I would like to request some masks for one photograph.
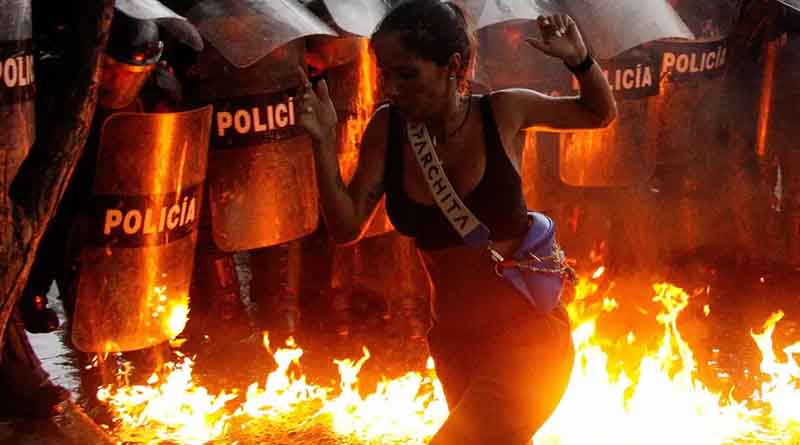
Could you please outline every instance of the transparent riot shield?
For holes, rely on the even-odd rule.
[[[791,8],[797,11],[800,11],[800,0],[778,0],[778,1]]]
[[[680,0],[672,2],[673,7],[698,40],[720,39],[727,37],[732,33],[738,19],[743,2],[739,0],[718,0],[714,1],[700,0]]]
[[[244,68],[250,66],[278,48],[296,39],[312,35],[327,35],[336,36],[336,32],[297,2],[292,0],[202,0],[187,12],[188,19],[197,26],[202,36],[213,45],[227,61],[238,68]]]
[[[535,21],[509,21],[488,26],[477,31],[478,47],[475,70],[475,81],[491,90],[515,87],[530,88],[548,94],[558,91],[565,91],[569,83],[568,72],[560,60],[548,56],[534,48],[526,42],[525,38],[538,36]]]
[[[196,71],[198,76],[186,93],[190,101],[214,105],[209,159],[208,188],[214,242],[223,251],[242,251],[275,245],[303,237],[317,228],[319,213],[311,140],[296,122],[295,96],[300,82],[298,71],[304,59],[303,40],[297,40],[281,47],[248,68],[237,68],[231,64],[210,44],[198,57]]]
[[[560,1],[554,0],[464,0],[464,5],[474,20],[476,29],[479,29],[503,22],[515,20],[534,20],[541,15],[551,15],[559,13],[565,13],[564,8]]]
[[[661,100],[659,96],[660,60],[648,51],[636,49],[613,60],[600,62],[617,100],[618,117],[608,128],[561,133],[558,163],[561,180],[567,184],[580,187],[590,187],[629,186],[646,182],[655,173],[656,159],[656,138],[660,116]],[[571,94],[577,94],[577,81],[573,80]]]
[[[383,0],[322,0],[335,24],[343,30],[351,34],[368,37],[372,34],[380,21],[384,16],[388,10],[388,4]]]
[[[73,321],[72,341],[80,350],[90,352],[128,351],[149,347],[174,337],[181,332],[187,320],[189,290],[207,161],[211,106],[180,113],[118,113],[107,119],[102,128],[91,202],[87,209],[87,240],[81,252],[76,306]]]
[[[699,161],[707,150],[701,148],[710,146],[717,136],[716,124],[719,120],[720,100],[723,96],[724,74],[729,63],[728,44],[726,39],[706,41],[663,40],[651,45],[652,53],[661,59],[661,116],[658,130],[659,164],[666,166],[685,166]]]
[[[693,34],[666,0],[619,0],[613,1],[579,0],[465,0],[464,3],[471,14],[476,20],[476,30],[504,22],[520,20],[532,21],[540,15],[567,14],[574,18],[593,53],[598,59],[610,59],[628,50],[644,43],[667,37],[693,38]],[[532,32],[538,33],[534,22],[530,24]]]
[[[725,73],[729,64],[728,40],[703,41],[665,40],[651,44],[652,53],[661,59],[661,91],[659,95],[658,126],[650,131],[657,136],[655,142],[657,167],[651,188],[658,190],[658,199],[655,203],[655,213],[669,219],[680,221],[667,239],[661,240],[664,255],[682,255],[691,254],[701,247],[718,246],[722,247],[733,243],[727,204],[723,199],[728,168],[733,150],[721,135],[722,108],[726,106],[724,102],[725,90]],[[718,205],[708,207],[709,200],[718,200]]]
[[[28,153],[35,139],[35,120],[34,107],[35,81],[30,0],[0,0],[0,120],[3,128],[0,143],[0,183],[4,186],[3,193],[6,191]]]
[[[157,0],[115,0],[115,7],[127,15],[134,18],[142,20],[152,20],[168,30],[182,42],[191,47],[196,51],[202,50],[203,46],[202,38],[196,28],[184,18],[165,6]]]
[[[786,252],[786,257],[779,259],[795,266],[800,265],[800,141],[797,136],[797,107],[800,102],[800,86],[797,81],[797,74],[800,70],[800,35],[793,33],[787,33],[770,43],[763,61],[765,77],[762,81],[761,101],[756,150],[760,161],[763,176],[773,175],[777,176],[777,172],[767,172],[777,170],[770,158],[777,159],[780,166],[780,180],[776,177],[767,183],[772,190],[779,182],[783,190],[782,202],[776,206],[782,210],[784,220],[783,233],[771,235],[782,239],[785,233],[785,249],[775,249]],[[764,224],[762,219],[757,224]],[[773,205],[776,198],[772,196]]]
[[[628,50],[645,43],[664,38],[694,38],[692,32],[666,0],[617,0],[613,1],[595,0],[563,0],[566,11],[574,18],[597,58],[602,59],[611,59]]]

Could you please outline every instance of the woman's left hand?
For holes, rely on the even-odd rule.
[[[526,41],[533,46],[546,54],[563,59],[568,65],[575,66],[581,63],[585,58],[588,51],[576,24],[570,16],[565,14],[558,14],[550,16],[542,16],[538,17],[537,21],[542,38],[527,38]]]

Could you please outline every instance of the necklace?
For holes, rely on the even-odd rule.
[[[467,97],[467,109],[465,114],[463,118],[458,127],[453,130],[447,135],[447,139],[449,139],[458,133],[465,125],[467,121],[471,111],[471,105],[472,101],[471,97]],[[434,145],[438,145],[437,143],[436,136],[433,136],[432,141]]]

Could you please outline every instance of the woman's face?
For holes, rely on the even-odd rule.
[[[452,86],[456,83],[451,80],[449,71],[446,66],[440,66],[432,61],[422,58],[404,45],[399,33],[394,32],[378,35],[372,43],[381,77],[383,90],[387,97],[399,110],[404,117],[411,120],[421,121],[444,111],[452,92]]]

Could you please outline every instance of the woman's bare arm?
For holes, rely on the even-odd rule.
[[[388,106],[383,106],[376,111],[370,121],[361,140],[358,165],[349,186],[345,186],[340,173],[336,152],[335,133],[315,143],[315,164],[322,211],[330,234],[337,243],[344,244],[351,243],[359,240],[365,231],[371,216],[384,191],[384,176],[386,153],[386,140],[388,128]]]
[[[580,95],[576,97],[553,97],[531,90],[519,88],[496,91],[492,95],[493,108],[500,119],[516,132],[532,127],[554,130],[589,129],[607,127],[615,118],[617,113],[615,101],[609,85],[598,64],[595,63],[588,71],[577,75],[580,86]]]
[[[589,68],[575,74],[580,86],[580,95],[576,97],[552,97],[526,89],[511,89],[495,92],[492,97],[493,108],[506,129],[514,134],[521,130],[532,127],[560,130],[602,128],[611,123],[616,118],[616,104],[610,87],[598,63],[592,63]],[[529,44],[546,54],[563,60],[569,67],[577,67],[587,60],[588,50],[577,26],[572,18],[563,13],[551,16],[541,16],[537,20],[541,38],[531,38],[525,39]]]

